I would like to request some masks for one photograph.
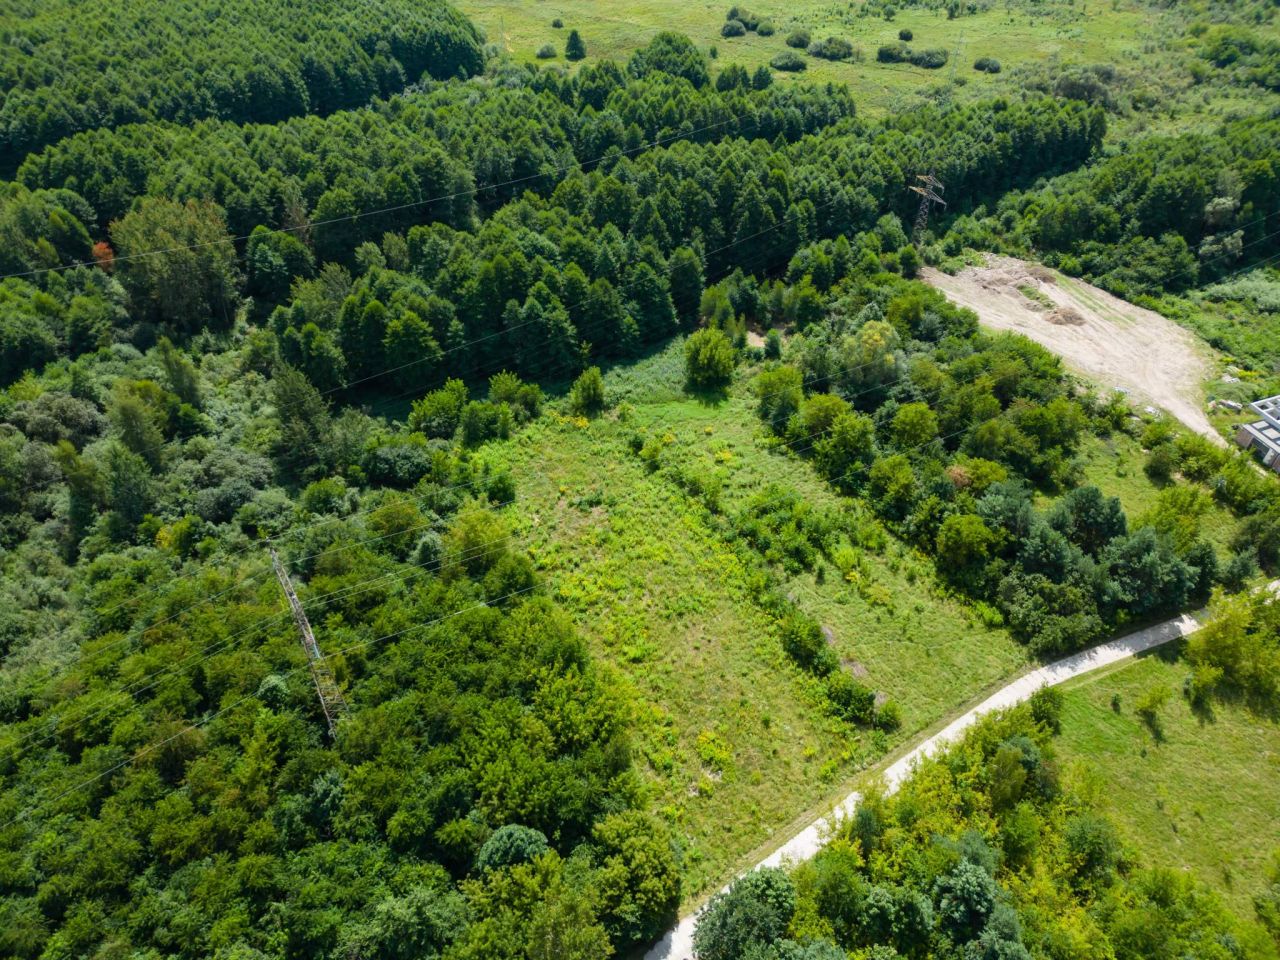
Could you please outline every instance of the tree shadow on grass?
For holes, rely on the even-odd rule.
[[[713,408],[723,405],[729,398],[729,390],[727,386],[716,388],[699,387],[687,382],[685,386],[686,394],[704,407]]]

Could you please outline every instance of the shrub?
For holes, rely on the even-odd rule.
[[[886,732],[896,731],[901,725],[901,710],[897,703],[891,700],[884,702],[876,712],[873,722],[875,727]]]
[[[914,65],[926,69],[939,69],[948,62],[949,54],[945,49],[930,49],[911,53],[910,62]]]
[[[806,65],[802,57],[792,52],[788,51],[779,54],[770,61],[770,64],[774,69],[787,72],[799,72],[806,69]]]
[[[721,35],[726,38],[730,38],[743,36],[747,32],[745,27],[740,20],[729,20],[724,23],[721,29]]]
[[[597,415],[606,407],[603,381],[599,367],[593,366],[584,371],[575,381],[570,392],[570,406],[574,413],[589,417]]]
[[[515,374],[503,371],[491,377],[489,384],[488,399],[495,404],[506,403],[517,421],[522,423],[539,417],[542,393],[538,385],[525,383]]]
[[[772,21],[768,19],[763,19],[757,26],[756,31],[759,36],[765,37],[774,35],[776,29]]]
[[[812,56],[834,61],[840,61],[848,59],[853,56],[854,50],[853,46],[846,39],[835,37],[829,37],[824,40],[811,44],[808,48],[808,53]]]
[[[536,53],[537,58],[542,59],[551,59],[556,57],[556,49],[552,43],[546,43],[539,48]]]
[[[1028,701],[1029,708],[1033,719],[1044,728],[1056,734],[1060,729],[1063,704],[1063,696],[1060,690],[1049,686],[1043,686],[1032,694]]]
[[[553,19],[551,24],[554,29],[559,29],[563,28],[563,20],[558,17]]]
[[[459,425],[462,444],[471,448],[491,439],[505,439],[510,436],[513,425],[512,409],[505,403],[495,403],[488,401],[471,401],[463,409]]]
[[[755,14],[743,7],[736,5],[730,8],[726,16],[727,21],[738,21],[742,23],[747,30],[757,30],[761,19]]]
[[[440,389],[430,392],[413,403],[408,422],[410,429],[424,434],[429,437],[445,439],[451,438],[456,431],[463,406],[467,400],[467,388],[461,380],[451,379]]]
[[[983,72],[993,74],[1000,73],[1002,68],[999,61],[990,57],[983,57],[976,60],[974,64],[974,69]]]
[[[898,36],[899,40],[905,42],[911,42],[913,39],[913,33],[910,29],[904,28],[899,31]]]
[[[905,43],[899,42],[895,44],[887,44],[879,47],[877,53],[877,61],[884,63],[890,63],[907,62],[911,55],[911,50]]]
[[[827,695],[834,713],[841,718],[849,722],[861,724],[871,723],[874,716],[875,696],[873,691],[845,671],[841,670],[831,674],[827,681]]]
[[[821,675],[829,674],[834,666],[834,656],[828,648],[819,624],[811,618],[799,612],[792,612],[784,619],[780,628],[782,644],[787,654],[801,666]]]
[[[1171,480],[1176,464],[1175,457],[1168,444],[1155,447],[1149,455],[1144,469],[1149,478],[1159,484],[1166,484]]]
[[[722,390],[731,382],[736,359],[735,351],[731,342],[724,332],[715,328],[705,328],[695,332],[685,344],[687,385],[694,390]]]
[[[900,41],[893,44],[887,44],[878,48],[877,55],[877,61],[884,63],[891,63],[908,62],[916,66],[926,69],[938,69],[947,63],[949,55],[947,51],[942,49],[934,49],[918,51],[913,50],[905,43]]]
[[[811,41],[811,36],[808,30],[798,29],[789,34],[785,39],[785,43],[790,47],[800,49],[806,49],[809,45]]]

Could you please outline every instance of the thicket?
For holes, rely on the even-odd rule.
[[[877,60],[882,63],[907,63],[927,69],[938,69],[945,65],[950,57],[945,49],[933,49],[915,50],[902,40],[895,43],[880,46],[877,51]]]
[[[772,867],[751,872],[712,899],[695,930],[694,947],[703,958],[759,957],[768,960],[837,960],[848,955],[875,957],[979,957],[1025,960],[1034,956],[1112,956],[1120,960],[1193,954],[1209,957],[1274,958],[1277,947],[1258,926],[1239,924],[1215,895],[1182,873],[1139,864],[1102,810],[1087,779],[1058,767],[1051,732],[1052,713],[1034,704],[983,719],[961,743],[920,764],[894,795],[868,793],[813,860],[786,872]]]
[[[1116,402],[1075,396],[1056,357],[1021,337],[980,333],[974,316],[923,285],[883,273],[882,238],[877,233],[857,235],[838,257],[818,248],[796,257],[790,277],[825,263],[820,282],[833,291],[825,317],[808,325],[788,354],[795,360],[761,375],[759,413],[774,432],[842,490],[860,495],[891,529],[935,558],[941,577],[983,602],[1038,654],[1054,654],[1080,648],[1125,624],[1178,610],[1192,600],[1205,600],[1216,583],[1242,580],[1234,555],[1228,563],[1200,536],[1199,523],[1209,496],[1194,486],[1171,487],[1143,517],[1127,519],[1117,500],[1078,482],[1074,454],[1084,433],[1108,433],[1126,422]],[[1249,554],[1251,540],[1280,510],[1273,484],[1253,472],[1243,459],[1186,436],[1176,441],[1187,480],[1208,482],[1223,501],[1248,519],[1237,536],[1236,554]],[[1037,489],[1062,495],[1049,511],[1033,505]],[[1158,424],[1147,443],[1172,441]]]
[[[0,51],[0,174],[9,175],[24,156],[80,131],[152,120],[171,120],[185,124],[207,118],[270,122],[308,113],[326,113],[361,106],[376,97],[386,97],[427,76],[441,79],[479,74],[484,63],[479,34],[467,19],[442,0],[419,3],[378,0],[355,10],[331,0],[310,4],[301,15],[295,5],[277,0],[249,0],[232,8],[207,0],[192,2],[104,0],[86,17],[73,0],[49,0],[8,19]]]

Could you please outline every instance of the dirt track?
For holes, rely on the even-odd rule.
[[[1104,387],[1122,388],[1140,403],[1162,408],[1193,430],[1221,444],[1225,443],[1205,417],[1201,386],[1211,372],[1207,352],[1191,333],[1152,311],[1135,306],[1093,286],[1038,265],[1006,257],[990,256],[985,267],[967,267],[953,277],[931,268],[923,268],[920,278],[944,292],[951,300],[976,312],[985,327],[1021,333],[1061,356],[1068,366]]]

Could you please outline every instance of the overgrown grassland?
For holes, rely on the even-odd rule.
[[[1080,456],[1083,469],[1083,482],[1095,485],[1107,495],[1118,497],[1131,523],[1136,521],[1155,506],[1162,487],[1144,471],[1147,455],[1138,439],[1118,431],[1106,438],[1090,434],[1082,438]],[[1212,499],[1200,521],[1200,530],[1203,536],[1216,547],[1225,559],[1237,523],[1230,511]]]
[[[1079,760],[1092,768],[1100,796],[1108,802],[1113,817],[1146,863],[1186,869],[1217,889],[1241,916],[1253,916],[1252,897],[1261,886],[1268,858],[1280,845],[1280,725],[1231,704],[1214,704],[1211,717],[1196,716],[1180,693],[1188,665],[1167,655],[1147,657],[1104,674],[1083,678],[1067,687],[1059,747],[1063,761]],[[1134,710],[1136,704],[1148,691],[1163,686],[1171,693],[1158,715],[1159,740]]]
[[[866,764],[1023,665],[1026,657],[1007,633],[978,626],[961,602],[937,597],[931,566],[891,539],[882,555],[866,553],[867,585],[888,602],[869,601],[828,566],[822,583],[804,572],[784,584],[802,608],[829,626],[846,669],[867,670],[865,682],[901,704],[904,724],[893,736],[856,728],[829,716],[820,684],[785,657],[750,572],[756,557],[745,545],[730,543],[705,510],[663,472],[649,473],[627,442],[638,429],[669,435],[669,462],[699,463],[722,477],[721,514],[731,516],[769,483],[795,491],[816,508],[837,507],[838,499],[803,460],[771,448],[762,437],[745,381],[717,405],[683,396],[679,342],[663,353],[606,377],[611,397],[627,397],[623,423],[615,412],[589,423],[548,415],[489,454],[511,466],[519,483],[518,524],[552,593],[575,616],[599,659],[612,664],[631,694],[637,716],[637,752],[661,810],[672,819],[686,846],[686,896],[698,896],[794,818],[840,793],[842,784]]]
[[[784,39],[796,29],[807,30],[815,41],[831,36],[847,39],[862,56],[841,63],[805,56],[806,71],[793,75],[775,71],[775,76],[849,83],[866,115],[878,115],[905,108],[916,95],[932,96],[952,81],[952,62],[940,69],[925,69],[903,63],[877,63],[878,47],[897,42],[900,30],[911,30],[913,50],[941,49],[959,61],[953,71],[961,96],[983,96],[1014,91],[1023,79],[1018,68],[1041,70],[1050,76],[1063,65],[1112,64],[1132,71],[1135,84],[1147,83],[1160,76],[1162,97],[1138,96],[1123,125],[1131,129],[1167,125],[1176,112],[1185,130],[1186,116],[1196,113],[1206,123],[1217,123],[1226,109],[1256,109],[1257,102],[1239,88],[1194,86],[1185,68],[1192,55],[1185,50],[1184,14],[1153,3],[1119,0],[1115,2],[1029,2],[1025,0],[987,4],[975,14],[948,19],[945,8],[898,7],[892,20],[885,20],[877,5],[808,0],[776,5],[763,0],[743,6],[774,24],[774,34],[725,38],[719,34],[731,3],[711,0],[691,4],[672,0],[647,0],[616,6],[585,0],[527,3],[516,0],[460,0],[458,6],[506,53],[519,61],[533,61],[539,48],[551,43],[561,64],[569,29],[578,29],[587,44],[588,63],[601,58],[625,59],[661,29],[685,33],[704,49],[715,47],[719,64],[740,63],[753,69],[788,50]],[[996,75],[974,69],[974,63],[983,57],[999,61],[1002,71]]]

